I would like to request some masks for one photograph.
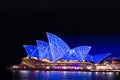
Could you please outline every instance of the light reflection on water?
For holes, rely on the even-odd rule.
[[[37,71],[31,71],[19,70],[21,71],[12,72],[14,73],[13,76],[13,80],[120,80],[120,73],[116,72],[87,72],[73,71],[41,71],[35,70]]]

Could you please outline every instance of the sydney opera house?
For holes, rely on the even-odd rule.
[[[23,45],[23,47],[24,47],[27,54],[27,57],[23,58],[21,63],[21,67],[22,65],[26,65],[27,66],[23,68],[25,68],[28,67],[34,69],[32,68],[37,69],[78,69],[78,70],[93,68],[93,69],[95,68],[95,64],[99,64],[102,61],[111,54],[109,53],[103,53],[94,55],[90,55],[89,53],[92,47],[93,46],[82,45],[84,46],[76,46],[76,47],[71,49],[69,45],[62,40],[61,38],[54,34],[47,32],[46,33],[48,40],[48,42],[40,40],[36,40],[36,45]],[[17,68],[17,66],[13,66],[16,68]]]
[[[46,59],[50,60],[52,62],[56,62],[61,59],[66,60],[68,62],[72,60],[79,60],[80,62],[84,62],[82,61],[87,60],[89,62],[94,62],[96,64],[100,63],[103,59],[110,55],[110,53],[106,53],[94,55],[95,56],[89,55],[89,52],[92,47],[90,46],[82,45],[84,46],[78,46],[72,49],[59,37],[51,33],[46,32],[48,40],[48,42],[47,42],[40,40],[36,40],[37,46],[31,45],[24,45],[24,47],[27,53],[29,58],[34,57],[35,57],[39,60]]]

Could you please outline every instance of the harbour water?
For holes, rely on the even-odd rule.
[[[37,71],[39,70],[31,71],[24,70],[20,70],[18,71],[12,71],[13,75],[12,73],[12,80],[120,80],[120,72],[87,72],[81,71],[83,72],[79,71]]]

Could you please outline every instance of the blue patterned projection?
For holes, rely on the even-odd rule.
[[[91,46],[79,46],[72,49],[69,48],[69,47],[62,39],[55,35],[51,33],[46,32],[46,33],[48,40],[49,43],[45,42],[46,41],[36,40],[37,46],[36,48],[36,46],[28,45],[24,45],[24,47],[29,57],[32,57],[33,56],[38,58],[38,60],[43,60],[41,59],[46,58],[53,62],[55,62],[60,59],[64,59],[69,61],[70,60],[78,60],[82,62],[85,58],[88,62],[94,62],[96,64],[100,63],[103,59],[110,55],[109,53],[106,53],[93,56],[92,55],[88,55],[89,52],[91,48]]]
[[[91,55],[87,55],[86,58],[88,62],[94,62],[93,56]]]
[[[93,59],[94,59],[94,63],[97,64],[99,63],[104,59],[110,55],[110,53],[102,53],[104,54],[99,54],[94,56]]]
[[[72,51],[71,56],[72,54],[71,58],[72,58],[74,54],[75,54],[78,59],[78,60],[83,61],[83,59],[85,59],[91,48],[91,46],[78,46],[80,47],[76,47],[72,49]]]
[[[28,55],[28,57],[33,57],[31,56],[36,57],[39,59],[39,55],[37,47],[32,45],[23,45]]]
[[[52,60],[52,58],[49,45],[47,42],[39,40],[36,40],[39,54],[39,60],[42,60],[44,58],[48,58],[46,59]]]
[[[55,35],[47,32],[47,34],[46,32],[48,39],[50,48],[52,55],[51,53],[52,57],[53,60],[52,61],[54,62],[61,58],[63,55],[68,54],[69,55],[70,48],[68,46],[62,39]],[[67,56],[66,55],[66,57],[67,57]]]
[[[69,60],[79,60],[76,53],[74,49],[71,49],[70,52],[69,56]]]
[[[104,54],[99,54],[94,56],[90,55],[86,55],[88,56],[86,58],[88,62],[95,62],[93,63],[98,64],[104,59],[110,55],[112,54],[108,53],[102,53]]]

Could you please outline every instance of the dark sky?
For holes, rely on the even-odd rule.
[[[0,2],[0,33],[1,39],[1,56],[6,56],[14,58],[12,59],[17,59],[27,55],[26,54],[25,51],[22,45],[27,44],[36,44],[36,40],[39,39],[47,41],[46,32],[50,32],[60,37],[72,48],[81,45],[88,45],[92,46],[92,48],[90,52],[90,54],[94,54],[108,52],[115,55],[116,56],[120,55],[120,47],[119,49],[120,43],[120,34],[119,30],[120,22],[120,6],[118,2],[115,2],[111,0],[35,0],[37,1],[29,0],[12,0],[8,1],[2,0]]]

